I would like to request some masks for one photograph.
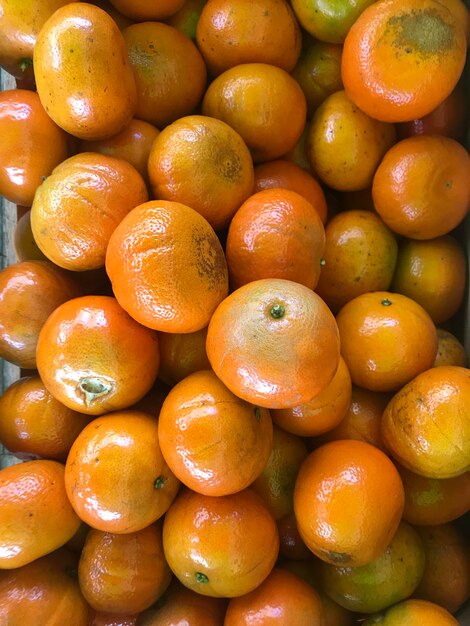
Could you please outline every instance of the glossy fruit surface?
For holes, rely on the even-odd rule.
[[[144,180],[138,172],[128,162],[109,156],[88,152],[76,155],[59,164],[37,190],[31,211],[31,223],[33,235],[40,249],[52,262],[67,270],[80,271],[96,269],[104,267],[106,250],[111,234],[126,215],[135,207],[149,199]]]
[[[319,280],[321,268],[320,262],[324,251],[325,235],[321,220],[313,205],[303,197],[295,192],[284,189],[267,189],[253,194],[240,206],[230,223],[226,246],[226,255],[231,284],[234,289],[253,281],[268,278],[277,278],[294,281],[314,290]]]
[[[68,156],[68,148],[65,133],[50,118],[45,111],[37,94],[31,91],[17,89],[4,91],[0,95],[0,132],[2,139],[0,150],[0,194],[12,202],[31,207],[36,189],[42,182],[43,178],[49,175],[55,167]],[[47,150],[43,149],[44,145],[48,146]]]
[[[163,534],[164,551],[168,564],[176,576],[184,585],[200,594],[217,597],[236,597],[244,595],[259,586],[271,571],[278,556],[279,538],[276,524],[259,496],[248,489],[238,493],[222,497],[205,496],[186,490],[181,492],[165,516]]]
[[[446,5],[436,0],[389,0],[374,3],[362,13],[350,30],[345,40],[342,61],[342,76],[346,91],[354,102],[370,116],[383,121],[396,122],[408,121],[427,114],[434,109],[451,93],[460,77],[465,62],[466,38],[462,23],[449,11]]]
[[[156,418],[148,414],[136,411],[123,411],[100,417],[88,425],[75,440],[66,463],[65,481],[68,497],[81,519],[95,529],[117,534],[135,532],[148,526],[164,514],[175,497],[179,483],[167,466],[161,453],[158,438],[158,427]]]
[[[267,410],[245,402],[231,393],[212,371],[205,370],[194,373],[180,381],[169,393],[164,402],[160,413],[158,426],[159,438],[162,453],[170,468],[181,482],[196,492],[213,496],[222,496],[237,492],[249,486],[262,472],[270,456],[273,439],[271,418]]]
[[[159,200],[146,203],[135,208],[121,223],[114,232],[107,249],[106,268],[118,302],[132,317],[145,326],[166,332],[195,332],[206,326],[213,312],[228,292],[228,276],[225,258],[219,240],[207,220],[190,207],[176,202]]]
[[[138,613],[152,605],[164,593],[170,582],[171,574],[163,554],[162,527],[152,524],[137,532],[118,535],[91,529],[87,536],[78,567],[80,587],[85,598],[95,610],[119,613]]]
[[[66,550],[59,550],[51,554],[35,560],[29,564],[7,571],[0,571],[0,619],[2,623],[14,626],[21,624],[38,624],[54,626],[69,623],[75,626],[89,626],[90,609],[82,595],[76,577],[73,573],[76,566],[75,558]]]
[[[364,626],[373,626],[377,624],[384,626],[420,626],[424,623],[428,626],[458,626],[459,622],[445,609],[434,603],[422,600],[411,599],[397,604],[387,610],[383,613],[373,617],[363,622]]]
[[[401,389],[391,400],[384,413],[382,423],[382,437],[387,448],[400,463],[412,471],[429,478],[443,479],[461,475],[469,470],[470,421],[469,416],[470,370],[462,367],[448,366],[432,368],[422,373]]]
[[[377,291],[360,295],[349,302],[341,309],[336,317],[341,339],[341,351],[350,372],[353,383],[357,385],[373,391],[392,391],[404,385],[417,375],[432,366],[437,352],[437,331],[428,313],[418,304],[406,296],[394,293]]]
[[[236,210],[253,192],[253,165],[251,156],[247,147],[240,135],[227,124],[222,121],[199,115],[194,115],[181,118],[164,129],[153,146],[148,163],[149,176],[155,198],[178,202],[189,206],[205,217],[215,230],[226,227]]]
[[[65,461],[69,450],[75,439],[90,420],[88,416],[75,412],[59,402],[47,391],[39,376],[22,377],[8,387],[0,398],[0,441],[11,452],[19,457],[38,456],[43,458],[61,461]]]
[[[306,544],[314,554],[326,562],[341,567],[356,567],[371,562],[383,552],[395,533],[402,515],[404,504],[404,494],[402,482],[394,465],[384,453],[366,442],[341,440],[325,444],[310,454],[301,467],[297,480],[294,495],[294,508],[300,533]],[[346,509],[349,515],[343,515]]]
[[[301,34],[299,25],[289,3],[284,0],[240,0],[236,3],[225,0],[209,0],[203,8],[197,26],[197,43],[211,74],[216,75],[236,65],[255,62],[271,64],[290,72],[294,67],[300,53],[301,43]]]
[[[415,591],[423,576],[425,565],[425,550],[419,535],[411,526],[402,522],[391,541],[382,553],[370,563],[357,567],[344,567],[340,565],[334,566],[323,562],[321,568],[322,588],[331,598],[342,606],[352,611],[371,613],[381,610],[399,601],[407,598]]]
[[[447,234],[461,222],[470,208],[470,193],[467,182],[470,172],[470,156],[464,147],[453,139],[435,135],[420,135],[400,141],[388,151],[376,171],[373,182],[372,192],[375,209],[390,229],[403,236],[420,240],[431,239]],[[446,213],[441,211],[442,206],[448,206]]]
[[[135,116],[154,125],[160,129],[183,116],[191,113],[202,98],[206,84],[206,67],[199,51],[193,42],[178,30],[166,24],[153,21],[147,21],[129,26],[123,32],[124,41],[135,78],[137,90],[137,101]]]
[[[122,36],[115,22],[104,10],[87,3],[72,2],[57,10],[42,28],[34,50],[34,68],[38,93],[45,110],[58,125],[71,134],[82,139],[101,139],[119,133],[130,121],[136,108],[136,86]]]
[[[268,626],[283,625],[289,623],[296,624],[296,626],[322,626],[324,622],[323,608],[320,598],[311,586],[290,572],[280,569],[275,569],[259,587],[242,597],[232,599],[229,603],[225,619],[224,626],[249,626],[258,623]]]
[[[5,359],[23,368],[36,369],[36,348],[40,331],[51,313],[60,305],[70,299],[81,295],[81,291],[77,284],[61,269],[46,261],[24,261],[7,267],[0,272],[0,356]]]
[[[235,291],[220,304],[210,321],[207,339],[207,354],[215,373],[234,394],[250,402],[269,408],[288,408],[308,401],[331,382],[339,362],[339,343],[337,327],[333,316],[322,300],[314,292],[300,284],[280,279],[266,279],[252,282]]]
[[[298,83],[285,71],[275,66],[264,63],[245,63],[227,70],[217,77],[209,86],[203,99],[202,108],[203,114],[225,121],[240,134],[251,151],[255,162],[269,161],[282,156],[292,149],[301,136],[306,121],[306,102],[305,97]],[[285,123],[288,118],[290,123]]]
[[[140,325],[123,310],[114,298],[107,296],[85,296],[71,300],[57,308],[44,325],[39,336],[37,351],[37,367],[44,384],[54,397],[71,409],[91,415],[99,415],[110,411],[129,407],[144,396],[151,388],[157,376],[159,364],[159,351],[157,333]]]
[[[56,461],[46,460],[34,460],[0,469],[0,519],[3,530],[0,542],[0,569],[8,569],[21,567],[61,547],[73,536],[80,526],[80,520],[75,513],[67,497],[64,482],[64,466]]]

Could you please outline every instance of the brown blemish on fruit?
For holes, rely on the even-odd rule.
[[[427,57],[445,53],[454,48],[455,38],[454,31],[451,25],[445,21],[437,11],[430,9],[424,10],[416,10],[393,17],[388,20],[388,27],[394,32],[394,37],[393,44],[407,55],[413,52],[423,57]]]

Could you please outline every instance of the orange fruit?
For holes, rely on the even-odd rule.
[[[222,496],[237,492],[247,487],[260,475],[269,459],[273,443],[272,422],[268,411],[243,401],[231,393],[212,371],[204,370],[192,374],[181,381],[170,391],[163,404],[159,417],[158,432],[162,453],[170,469],[183,484],[202,495]]]
[[[396,264],[398,247],[395,236],[376,214],[366,210],[352,210],[339,213],[330,220],[325,229],[325,247],[319,280],[316,291],[325,301],[332,310],[336,312],[346,303],[363,293],[386,290],[390,287]]]
[[[165,19],[165,22],[178,30],[195,42],[196,41],[197,25],[202,10],[207,1],[208,0],[185,0],[182,6],[176,13]]]
[[[15,77],[20,79],[28,74],[28,69],[32,69],[32,62],[33,52],[39,31],[55,10],[68,3],[68,0],[46,0],[40,3],[30,0],[21,6],[14,3],[2,5],[2,12],[0,18],[0,29],[3,35],[0,44],[0,66]]]
[[[283,188],[297,193],[309,201],[317,212],[323,224],[327,222],[327,215],[328,209],[325,196],[321,186],[314,177],[294,162],[283,159],[279,159],[257,165],[254,170],[255,181],[254,184],[254,192],[275,188]]]
[[[464,147],[453,139],[441,136],[420,135],[403,140],[391,148],[384,157],[375,174],[373,182],[372,193],[375,208],[389,228],[397,233],[413,239],[431,239],[448,233],[462,221],[470,208],[470,192],[467,182],[470,175],[470,156]],[[447,207],[446,212],[441,211],[443,206]]]
[[[387,393],[382,393],[370,391],[353,385],[352,390],[350,395],[351,399],[350,403],[342,420],[333,428],[322,434],[310,442],[316,446],[331,441],[346,439],[352,439],[366,442],[384,451],[385,449],[381,435],[381,418],[391,396]]]
[[[434,365],[435,367],[449,365],[454,365],[464,367],[468,367],[468,360],[465,348],[461,342],[453,334],[446,330],[439,328],[437,329],[438,339],[438,349]]]
[[[287,151],[281,158],[297,165],[312,175],[315,176],[313,172],[309,161],[307,157],[306,148],[306,143],[308,132],[308,124],[306,124],[299,139],[290,150]]]
[[[161,453],[158,437],[158,426],[156,418],[148,414],[136,411],[121,411],[97,418],[82,431],[73,444],[66,463],[65,482],[68,498],[82,520],[93,528],[106,532],[120,534],[135,532],[147,527],[158,519],[166,512],[178,492],[179,483],[168,467]]]
[[[208,0],[202,10],[197,26],[197,44],[211,73],[217,75],[230,68],[245,63],[267,63],[281,68],[290,73],[293,69],[299,56],[301,47],[301,34],[299,25],[289,3],[284,0],[238,0],[235,4],[229,0]]]
[[[463,140],[465,132],[466,112],[466,108],[465,93],[459,83],[451,94],[432,111],[423,117],[408,122],[404,122],[396,126],[399,139],[404,139],[411,136],[421,134],[433,135],[434,134],[447,136],[459,141]]]
[[[127,27],[122,33],[136,81],[137,91],[137,104],[135,112],[136,117],[161,128],[183,116],[191,113],[199,103],[205,90],[207,73],[203,58],[194,43],[182,33],[169,25],[154,21],[147,21]]]
[[[75,155],[57,166],[37,190],[31,211],[31,225],[34,238],[42,252],[57,265],[69,270],[78,271],[97,269],[104,265],[106,249],[112,232],[130,210],[148,199],[145,182],[138,172],[127,162],[108,156],[89,152]]]
[[[424,623],[427,626],[459,626],[459,622],[445,609],[434,603],[422,600],[409,599],[395,605],[388,609],[382,614],[374,616],[363,622],[363,626],[373,626],[378,623],[382,626],[422,626]]]
[[[8,387],[0,398],[0,441],[11,452],[19,457],[32,455],[59,461],[65,461],[71,446],[80,432],[90,421],[89,417],[74,411],[57,401],[46,389],[39,376],[21,378]]]
[[[110,411],[129,407],[144,396],[151,388],[158,374],[159,352],[157,333],[140,325],[123,310],[114,298],[107,296],[85,296],[71,300],[58,307],[48,318],[39,335],[37,350],[37,367],[44,385],[53,396],[71,409],[90,415],[99,415]]]
[[[145,326],[166,332],[194,332],[206,327],[213,312],[228,292],[228,276],[225,258],[219,240],[207,220],[194,210],[182,204],[168,201],[152,201],[137,207],[123,220],[110,239],[106,257],[106,269],[118,302],[132,317]]]
[[[14,229],[14,245],[17,261],[25,261],[38,260],[47,261],[47,257],[42,253],[37,244],[32,233],[30,215],[31,217],[31,211],[26,209],[26,212],[19,216]]]
[[[351,378],[344,360],[341,356],[338,367],[330,383],[307,403],[292,408],[272,410],[271,414],[274,422],[286,431],[303,437],[316,436],[333,429],[344,417],[348,410],[351,400]]]
[[[168,563],[176,577],[188,588],[200,594],[217,597],[238,597],[248,593],[260,585],[270,573],[278,556],[279,538],[275,522],[259,496],[247,488],[235,494],[219,497],[207,496],[186,490],[182,491],[173,503],[165,517],[163,531],[164,552]]]
[[[89,626],[136,626],[138,615],[120,614],[104,612],[94,612],[90,622]]]
[[[447,523],[460,517],[470,510],[470,472],[466,472],[456,477],[444,479],[428,478],[417,474],[397,464],[398,469],[405,489],[405,505],[403,517],[409,523],[420,526],[432,526]]]
[[[206,352],[206,347],[207,327],[192,333],[159,333],[160,360],[159,379],[172,386],[188,376],[198,371],[210,369],[210,364]]]
[[[342,2],[330,5],[325,4],[320,0],[307,0],[303,2],[300,0],[292,0],[293,8],[303,28],[317,40],[333,43],[342,43],[346,35],[350,28],[360,15],[374,0],[360,0],[353,2]]]
[[[465,252],[460,244],[451,235],[445,235],[437,238],[423,241],[407,240],[401,243],[398,253],[397,264],[393,278],[391,289],[407,296],[419,303],[428,312],[435,324],[441,323],[448,320],[459,310],[464,297],[467,269]]]
[[[272,449],[262,471],[252,484],[251,489],[257,493],[263,499],[274,519],[278,520],[293,511],[293,492],[298,472],[302,463],[308,455],[308,451],[304,441],[299,437],[286,432],[275,426],[273,430]]]
[[[313,553],[325,562],[342,567],[357,567],[371,562],[383,552],[396,532],[404,508],[404,490],[398,471],[386,455],[378,449],[362,441],[342,440],[325,444],[310,454],[300,469],[294,492],[294,508],[300,534],[306,544]]]
[[[327,563],[321,563],[321,576],[322,588],[330,598],[348,610],[365,613],[372,613],[383,609],[410,596],[415,590],[422,579],[425,567],[425,550],[418,533],[408,524],[401,522],[390,543],[386,546],[385,550],[372,561],[359,567],[353,566],[334,565]]]
[[[152,145],[160,131],[151,124],[139,119],[132,119],[128,125],[119,133],[109,138],[96,141],[84,141],[80,143],[80,152],[93,152],[102,154],[125,160],[133,166],[146,181],[148,180],[147,164]]]
[[[435,602],[452,613],[456,613],[470,596],[470,555],[468,543],[463,535],[451,524],[446,524],[429,527],[419,527],[417,531],[424,547],[426,562],[423,578],[414,593],[413,597]]]
[[[416,473],[429,478],[443,479],[461,475],[469,470],[470,448],[470,369],[453,366],[444,366],[430,369],[417,376],[394,396],[387,406],[382,418],[382,435],[384,443],[393,456],[404,466]]]
[[[170,588],[155,606],[142,613],[139,617],[139,626],[174,626],[186,623],[191,626],[223,626],[227,601],[223,599],[203,596],[183,586],[174,578]]]
[[[180,118],[164,129],[152,147],[148,163],[148,169],[151,184],[155,198],[178,202],[189,206],[205,217],[215,230],[227,226],[234,213],[246,198],[253,193],[253,163],[248,149],[240,135],[227,124],[217,119],[196,115]]]
[[[214,117],[227,123],[239,133],[251,151],[255,162],[268,161],[281,157],[292,149],[301,136],[306,120],[306,102],[305,97],[298,83],[284,70],[272,65],[263,63],[245,63],[226,70],[210,84],[203,98],[202,111],[204,115]]]
[[[121,31],[125,28],[133,23],[133,22],[130,18],[126,17],[122,14],[111,4],[110,0],[95,0],[90,3],[98,6],[108,13],[113,19],[116,23]]]
[[[341,309],[336,318],[341,338],[341,353],[346,362],[354,384],[372,391],[392,391],[404,385],[420,373],[432,367],[437,351],[437,331],[428,313],[418,304],[406,296],[384,291],[378,291],[360,295],[349,302]]]
[[[81,291],[77,284],[61,269],[47,261],[37,261],[33,260],[13,264],[0,271],[0,357],[22,368],[29,369],[36,369],[36,348],[40,331],[51,313],[60,305],[70,299],[81,295]]]
[[[325,242],[325,232],[320,217],[312,204],[298,193],[284,189],[265,189],[252,195],[243,203],[235,214],[230,224],[226,244],[226,255],[231,285],[235,289],[255,280],[276,278],[290,280],[314,290],[318,282],[321,268],[320,261],[323,255]]]
[[[125,534],[114,534],[92,529],[88,533],[78,566],[78,574],[81,591],[91,607],[98,611],[121,613],[138,613],[149,607],[163,595],[171,580],[171,572],[164,558],[161,525],[152,524],[141,530]]]
[[[342,76],[346,91],[357,106],[373,118],[390,122],[404,122],[426,115],[434,109],[452,92],[460,77],[464,66],[466,53],[466,37],[462,23],[449,10],[445,4],[435,0],[388,0],[374,3],[364,11],[351,28],[345,40],[342,61]]]
[[[65,550],[59,550],[54,553],[35,560],[29,564],[7,571],[0,571],[0,623],[7,625],[26,624],[40,624],[50,626],[61,624],[72,624],[76,626],[89,626],[90,610],[80,591],[78,582],[72,572],[75,568],[75,558]]]
[[[327,97],[343,88],[341,76],[341,66],[342,46],[325,42],[310,38],[306,38],[300,57],[293,71],[292,75],[300,85],[306,97],[307,103],[307,116],[311,117],[313,113]]]
[[[156,3],[149,4],[148,0],[110,0],[113,6],[122,14],[136,21],[157,21],[172,15],[182,7],[184,0],[160,0]]]
[[[12,202],[27,206],[31,206],[37,188],[45,177],[49,175],[57,165],[68,157],[68,149],[66,135],[48,116],[35,92],[15,89],[17,90],[6,90],[0,93],[0,132],[2,139],[0,150],[0,194]],[[0,21],[5,17],[3,11]],[[43,146],[49,146],[46,151]],[[2,36],[2,43],[6,40]]]
[[[316,110],[309,125],[306,150],[312,169],[322,182],[334,189],[341,191],[355,191],[367,188],[371,185],[376,170],[383,156],[395,141],[395,126],[371,118],[357,107],[343,90],[329,95]]]
[[[250,626],[257,623],[269,626],[283,626],[287,624],[294,624],[298,626],[323,626],[324,622],[323,607],[319,596],[313,588],[295,574],[283,569],[274,569],[259,587],[243,596],[231,599],[227,608],[224,626]]]
[[[331,382],[339,363],[339,339],[337,327],[333,316],[321,298],[305,286],[283,279],[266,279],[252,282],[233,292],[217,308],[210,321],[207,338],[207,355],[215,373],[234,394],[251,403],[269,408],[288,408],[307,402]]]
[[[0,569],[19,568],[61,547],[75,534],[81,523],[68,500],[64,483],[64,466],[60,463],[50,460],[34,460],[2,468],[0,472],[0,523],[3,530],[0,542]]]
[[[124,39],[116,23],[109,14],[92,4],[79,2],[70,2],[55,11],[40,30],[33,53],[34,73],[38,94],[46,111],[56,124],[75,137],[95,140],[113,136],[122,130],[131,120],[135,112],[137,98],[135,77],[126,50]]]
[[[298,530],[295,515],[293,510],[277,520],[276,519],[280,540],[280,557],[298,562],[307,560],[312,558],[312,554],[303,541]]]

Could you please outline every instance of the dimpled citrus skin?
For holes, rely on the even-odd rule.
[[[300,469],[294,493],[294,508],[301,537],[312,552],[325,562],[340,566],[355,567],[371,562],[384,550],[394,535],[402,515],[404,504],[404,489],[398,472],[388,457],[378,449],[362,441],[340,440],[325,444],[310,454]]]
[[[144,180],[132,165],[121,159],[90,152],[86,152],[71,157],[57,166],[37,190],[31,211],[31,224],[33,235],[41,251],[55,264],[72,271],[80,271],[96,269],[104,266],[106,250],[112,232],[131,209],[147,200],[148,195]]]
[[[386,446],[394,457],[404,466],[416,473],[429,478],[443,479],[461,475],[470,469],[470,369],[454,366],[443,366],[432,368],[422,373],[405,386],[392,398],[384,412],[382,422],[382,436]]]
[[[106,258],[106,269],[112,284],[114,293],[119,303],[132,317],[145,326],[166,332],[194,332],[206,326],[214,310],[228,292],[228,275],[225,258],[219,240],[207,220],[191,208],[176,202],[156,200],[140,205],[130,212],[113,233],[108,246]]]
[[[208,358],[216,374],[234,394],[250,402],[269,408],[287,408],[307,402],[329,384],[335,373],[339,363],[339,341],[338,330],[333,316],[321,298],[305,286],[287,280],[277,279],[265,279],[251,282],[236,290],[221,303],[212,317],[209,325],[206,345]]]
[[[63,546],[73,536],[80,526],[81,521],[74,511],[66,495],[64,480],[64,466],[60,463],[50,460],[34,460],[0,469],[0,516],[2,531],[0,538],[0,569],[8,569],[20,567]]]
[[[121,33],[113,19],[102,9],[87,3],[72,2],[57,10],[46,23],[39,34],[34,51],[34,69],[38,93],[45,110],[57,124],[71,134],[82,139],[100,139],[117,134],[132,118],[136,105],[136,85]]]
[[[49,316],[40,333],[37,350],[37,365],[39,373],[46,387],[54,397],[71,409],[90,415],[98,415],[114,410],[126,408],[139,400],[150,390],[157,376],[159,364],[159,352],[158,339],[155,332],[140,325],[123,310],[114,298],[107,296],[85,296],[70,300],[59,307]]]
[[[166,512],[177,492],[179,483],[168,467],[161,453],[158,438],[158,427],[156,418],[141,411],[118,411],[96,419],[80,433],[72,447],[67,460],[65,474],[65,485],[69,499],[82,520],[95,529],[117,534],[135,532],[144,528],[158,519]]]
[[[170,508],[165,517],[163,531],[164,552],[169,566],[180,581],[187,587],[200,594],[216,597],[238,597],[250,592],[261,584],[272,570],[278,555],[279,537],[275,522],[259,496],[250,490],[246,489],[235,494],[222,497],[205,496],[188,490],[181,492]]]

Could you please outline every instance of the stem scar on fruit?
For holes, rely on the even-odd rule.
[[[271,307],[270,312],[271,317],[275,319],[280,319],[284,316],[285,312],[285,308],[282,304],[276,303]]]
[[[208,577],[203,573],[199,572],[196,572],[195,577],[197,582],[203,584],[207,584],[209,581]]]
[[[89,408],[93,400],[97,398],[107,395],[112,391],[113,387],[112,383],[103,378],[95,377],[87,377],[80,379],[78,387],[85,397],[85,405]]]

